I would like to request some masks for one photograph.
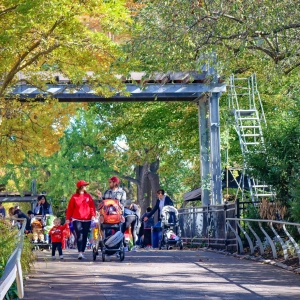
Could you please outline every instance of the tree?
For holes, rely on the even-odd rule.
[[[291,214],[295,221],[300,221],[298,213],[300,208],[299,193],[299,169],[300,165],[299,161],[300,153],[300,112],[299,107],[295,105],[287,112],[281,112],[281,118],[275,120],[270,118],[270,122],[265,135],[265,149],[260,149],[260,152],[249,155],[249,164],[255,176],[262,179],[267,183],[273,186],[276,190],[276,198],[281,201],[284,205],[292,206],[293,210]],[[261,151],[266,154],[263,156]]]
[[[120,45],[113,41],[107,33],[122,35],[131,21],[123,0],[112,1],[91,0],[87,1],[78,0],[74,1],[58,0],[49,1],[39,0],[5,0],[1,2],[0,15],[1,32],[0,37],[1,48],[0,65],[1,82],[0,89],[1,129],[0,150],[0,162],[12,161],[17,163],[24,159],[26,151],[31,152],[40,145],[44,145],[46,154],[50,154],[57,150],[58,144],[57,139],[61,137],[69,116],[74,114],[74,105],[59,104],[50,98],[43,102],[29,102],[21,103],[10,98],[8,93],[13,86],[21,82],[25,82],[44,90],[46,83],[55,82],[55,75],[60,74],[66,77],[79,88],[80,84],[87,80],[89,85],[99,94],[108,95],[115,92],[112,88],[120,91],[124,90],[123,83],[114,75],[126,73],[126,66],[122,62],[123,53]]]
[[[274,1],[261,1],[257,0],[243,1],[205,1],[199,0],[183,1],[152,1],[144,0],[145,6],[137,17],[137,25],[133,34],[132,47],[133,54],[137,52],[142,56],[143,65],[154,71],[158,68],[166,70],[193,70],[197,67],[197,63],[203,54],[215,51],[220,58],[221,70],[225,75],[234,70],[246,71],[251,65],[262,68],[275,67],[283,73],[288,74],[299,67],[299,45],[298,41],[300,26],[298,13],[300,4],[296,1],[280,0],[274,6]]]
[[[130,52],[134,58],[139,53],[141,69],[147,70],[150,74],[156,71],[162,72],[175,70],[200,71],[203,63],[207,63],[208,54],[215,53],[217,57],[216,66],[220,74],[226,78],[233,73],[245,77],[256,71],[267,118],[273,120],[275,128],[280,128],[281,111],[284,110],[289,117],[289,108],[299,104],[299,42],[298,44],[300,26],[298,12],[294,13],[294,10],[299,8],[300,3],[296,1],[280,0],[274,6],[274,1],[200,1],[149,1],[140,1],[146,5],[136,17],[136,24],[133,33],[133,38],[130,42]],[[235,151],[231,163],[243,164],[242,155],[237,153],[238,147],[237,138],[223,131],[221,135],[223,141],[230,140],[230,148]],[[224,101],[220,101],[221,112],[227,110],[223,105]],[[284,143],[284,139],[278,140],[281,135],[276,135],[276,142]],[[229,119],[225,117],[222,121]],[[225,128],[223,123],[221,129]]]
[[[199,161],[199,151],[197,113],[197,107],[191,103],[165,103],[161,102],[131,103],[101,103],[93,105],[93,109],[105,125],[99,136],[98,140],[105,148],[105,158],[113,163],[114,169],[123,178],[138,186],[138,201],[143,209],[156,202],[156,192],[158,188],[165,188],[169,194],[181,196],[180,192],[195,186],[195,182],[199,182],[199,171],[190,173],[184,181],[182,175],[187,175],[187,170],[192,170],[191,166]],[[194,176],[194,180],[187,180]]]

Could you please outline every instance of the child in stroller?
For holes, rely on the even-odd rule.
[[[181,232],[180,232],[178,216],[178,212],[176,208],[172,206],[164,206],[161,213],[162,238],[159,242],[159,248],[161,251],[162,247],[166,246],[167,250],[172,246],[176,247],[180,247],[180,250],[184,249],[183,248],[183,243],[181,239]]]
[[[103,237],[104,238],[99,241],[102,254],[102,260],[104,263],[106,255],[111,255],[115,254],[119,257],[120,261],[124,261],[125,255],[123,244],[123,238],[124,236],[121,230],[121,226],[124,221],[122,206],[120,205],[119,200],[113,199],[106,199],[101,201],[99,205],[100,223],[100,227]]]

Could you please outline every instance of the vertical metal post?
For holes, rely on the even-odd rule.
[[[199,134],[200,147],[201,179],[201,187],[202,191],[201,194],[202,206],[206,206],[210,204],[210,181],[211,177],[210,173],[209,150],[209,137],[208,114],[209,116],[208,109],[208,97],[204,96],[199,100],[198,104]]]
[[[216,93],[212,92],[210,96],[210,109],[209,107],[210,114],[210,157],[211,177],[212,181],[211,183],[212,189],[211,187],[212,197],[212,205],[221,204],[222,202],[222,189],[221,166],[220,141],[220,129],[219,106],[219,101],[220,93]]]

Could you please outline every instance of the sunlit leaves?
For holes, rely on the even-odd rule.
[[[47,99],[45,103],[35,102],[22,104],[7,99],[7,94],[10,88],[21,81],[34,85],[41,89],[45,89],[45,83],[54,82],[58,73],[68,78],[72,83],[79,85],[88,79],[90,87],[97,93],[106,96],[116,92],[111,87],[121,92],[125,87],[115,75],[127,72],[124,61],[121,45],[113,40],[112,36],[116,34],[126,36],[131,19],[124,0],[110,1],[93,0],[85,1],[77,1],[55,0],[51,1],[37,0],[2,0],[0,7],[0,24],[1,28],[0,37],[0,68],[1,80],[0,91],[2,123],[0,125],[0,166],[9,161],[19,163],[28,155],[38,152],[43,155],[50,155],[59,149],[58,140],[62,135],[69,118],[74,113],[75,105],[60,105],[54,100]]]

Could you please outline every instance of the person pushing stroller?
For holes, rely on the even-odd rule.
[[[158,191],[157,189],[157,196],[158,198],[156,203],[152,210],[149,213],[148,212],[146,217],[144,217],[144,221],[145,221],[149,220],[147,219],[154,215],[155,212],[158,211],[158,221],[155,225],[155,227],[161,227],[161,213],[164,206],[174,206],[173,202],[169,196],[165,195],[165,191],[163,189],[159,189]]]
[[[109,189],[106,190],[102,196],[102,193],[98,188],[96,192],[98,197],[98,199],[99,201],[107,199],[118,199],[123,208],[124,207],[126,199],[126,193],[120,186],[120,181],[118,177],[114,176],[113,175],[110,179],[109,177]]]

